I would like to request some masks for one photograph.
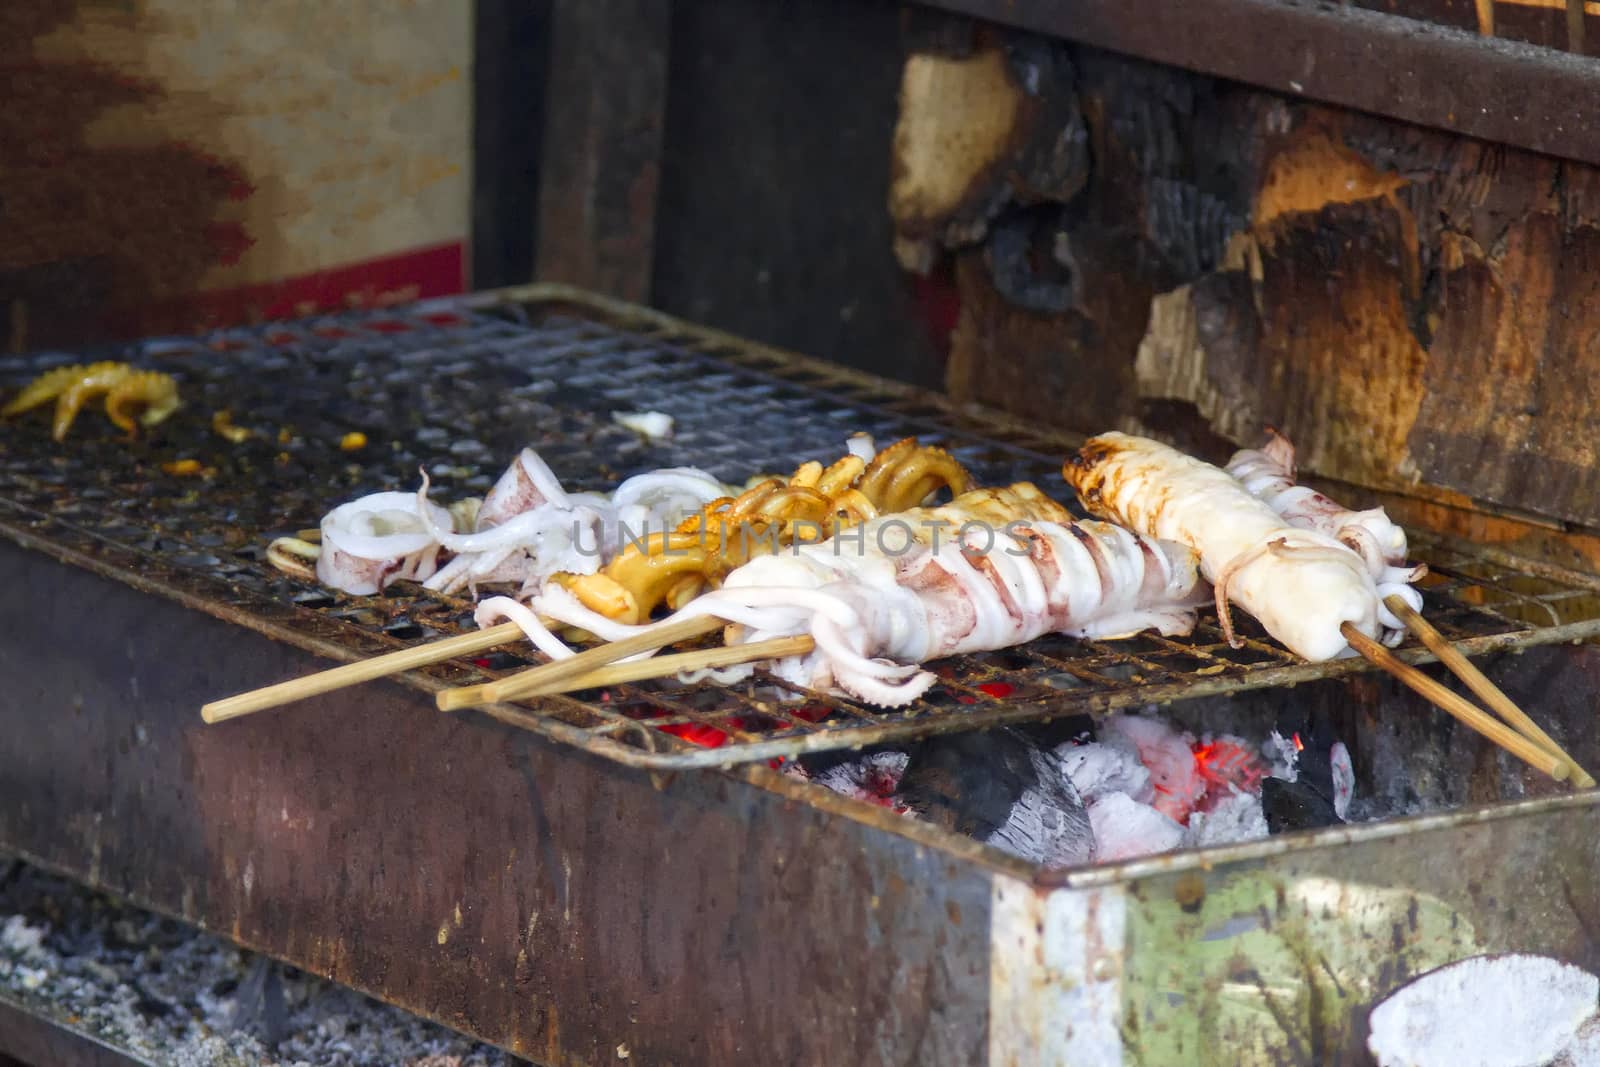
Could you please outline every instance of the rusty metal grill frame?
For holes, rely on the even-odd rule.
[[[0,534],[30,547],[339,661],[353,661],[470,626],[471,602],[399,584],[380,597],[337,596],[274,573],[261,554],[270,537],[313,524],[324,510],[358,493],[414,483],[413,462],[424,462],[457,494],[483,490],[528,437],[574,488],[599,488],[647,467],[694,463],[730,480],[837,454],[847,433],[864,428],[884,439],[913,433],[951,448],[986,482],[1030,478],[1060,497],[1059,458],[1077,443],[940,397],[558,286],[535,286],[410,307],[136,344],[93,357],[133,359],[181,374],[190,410],[149,440],[129,446],[95,413],[87,411],[64,448],[53,448],[37,424],[14,423],[0,430]],[[1148,635],[1112,643],[1049,637],[1022,647],[940,661],[941,683],[922,702],[888,712],[815,692],[776,702],[770,674],[737,686],[662,684],[616,686],[587,700],[565,695],[483,709],[486,714],[627,765],[665,771],[730,766],[1000,725],[1294,684],[1371,669],[1363,660],[1301,663],[1242,618],[1245,646],[1231,650],[1209,617],[1181,641]],[[1600,636],[1600,579],[1456,542],[1423,540],[1417,552],[1432,568],[1424,590],[1428,617],[1469,656]],[[412,672],[401,681],[427,690],[503,676],[536,661],[534,656],[507,651]],[[647,446],[611,423],[608,410],[642,401],[676,416],[680,430],[667,445]],[[211,435],[205,414],[222,401],[257,399],[257,437],[240,447]],[[195,457],[215,470],[202,481],[165,472],[160,464]],[[360,429],[377,439],[357,457],[338,451],[340,429]],[[6,385],[69,356],[42,353],[5,372]],[[722,734],[721,747],[700,747],[679,735],[709,730]],[[416,403],[392,415],[367,407],[375,398]],[[272,384],[277,373],[311,377],[310,395],[296,383]],[[481,419],[452,433],[448,421],[477,418],[464,404],[485,405]],[[1427,650],[1405,646],[1401,659],[1429,662]],[[498,421],[534,418],[536,431]]]

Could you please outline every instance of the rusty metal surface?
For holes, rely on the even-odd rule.
[[[278,574],[262,558],[271,537],[313,524],[333,504],[372,490],[414,483],[416,466],[426,464],[445,498],[484,490],[518,448],[531,441],[571,487],[597,489],[647,467],[695,464],[731,481],[838,453],[846,433],[863,428],[884,441],[910,434],[946,445],[988,483],[1031,478],[1051,488],[1066,444],[979,414],[954,412],[937,398],[563,290],[535,289],[447,304],[223,333],[198,341],[146,342],[135,356],[180,375],[189,407],[145,441],[124,443],[96,412],[86,413],[60,448],[27,421],[7,425],[0,463],[0,536],[331,658],[350,661],[470,626],[470,602],[398,584],[379,597],[341,596]],[[1113,643],[1048,637],[1021,648],[940,661],[941,684],[907,709],[883,710],[815,692],[778,702],[749,687],[660,683],[492,709],[501,720],[633,766],[667,769],[724,766],[1007,723],[1283,686],[1370,670],[1362,660],[1301,663],[1241,618],[1246,647],[1230,649],[1210,619],[1182,641],[1150,636]],[[1437,544],[1421,553],[1432,569],[1425,588],[1428,617],[1470,655],[1586,638],[1600,632],[1600,579]],[[534,661],[521,647],[408,674],[402,682],[427,691],[511,672]],[[609,421],[610,411],[649,406],[675,415],[672,441],[649,445]],[[209,413],[226,405],[255,436],[236,446],[211,433]],[[164,473],[162,463],[196,458],[212,471],[202,479]],[[21,361],[5,375],[19,380],[66,355]],[[695,747],[676,736],[690,727],[724,741],[718,748]],[[343,452],[339,438],[353,428],[367,434],[364,450]],[[208,699],[248,687],[221,674]],[[1415,646],[1401,655],[1417,663],[1430,657]]]
[[[1363,929],[1361,887],[1386,887],[1384,917],[1409,895],[1444,893],[1453,915],[1491,943],[1589,958],[1594,948],[1576,945],[1572,916],[1600,915],[1594,852],[1600,793],[1497,805],[1048,876],[976,843],[760,769],[659,778],[613,765],[479,715],[439,716],[406,685],[376,684],[216,729],[199,724],[193,704],[223,676],[254,684],[312,666],[314,656],[189,607],[21,547],[0,543],[0,672],[10,680],[0,723],[0,846],[546,1063],[612,1063],[621,1044],[641,1063],[745,1064],[778,1049],[786,1062],[982,1063],[995,1054],[992,1014],[1031,1016],[1028,996],[1058,996],[1072,978],[1056,964],[993,988],[995,886],[1019,884],[1044,897],[1102,890],[1133,897],[1126,940],[1107,947],[1121,977],[1119,1011],[1165,1005],[1164,1028],[1185,1041],[1233,1014],[1188,1016],[1168,994],[1260,1003],[1238,979],[1235,947],[1255,948],[1257,897],[1348,882],[1351,903],[1301,938],[1327,948],[1329,930]],[[1492,746],[1359,677],[1299,687],[1291,699],[1377,727],[1415,729],[1414,761],[1443,736],[1465,761],[1447,779],[1473,789],[1481,771],[1493,796],[1540,784],[1516,763],[1498,767]],[[1600,749],[1586,704],[1600,677],[1600,649],[1541,648],[1495,660],[1490,673],[1585,761]],[[1298,994],[1271,1023],[1290,1033],[1346,1034],[1364,1007],[1353,994],[1328,1003]],[[1470,950],[1456,939],[1405,950],[1406,967]],[[1129,1043],[1149,1065],[1172,1062],[1148,1025]],[[1175,942],[1200,969],[1187,978],[1160,969]],[[1239,697],[1261,714],[1285,693],[1259,690]],[[1194,937],[1195,878],[1204,891],[1202,936]]]
[[[1113,0],[925,0],[931,6],[1274,90],[1589,163],[1600,163],[1600,146],[1589,134],[1600,122],[1600,68],[1589,58],[1353,6],[1301,0],[1204,0],[1182,4],[1145,0],[1131,5]]]
[[[788,1063],[881,1062],[915,1049],[926,1063],[973,1063],[984,1034],[988,877],[997,868],[981,849],[931,848],[932,830],[917,838],[885,833],[872,820],[839,818],[838,805],[804,803],[798,786],[762,788],[717,773],[656,780],[477,715],[441,716],[407,687],[379,684],[244,721],[226,732],[201,725],[193,706],[227,677],[254,684],[316,665],[313,655],[13,544],[1,544],[0,671],[9,680],[0,718],[0,847],[548,1064],[612,1063],[625,1045],[638,1063],[744,1064],[779,1049]]]

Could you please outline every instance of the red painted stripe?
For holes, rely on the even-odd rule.
[[[415,300],[463,292],[466,283],[465,242],[456,242],[413,250],[273,282],[197,293],[160,304],[114,312],[108,325],[118,334],[127,336],[201,332],[219,327],[298,317],[353,308],[391,306]]]

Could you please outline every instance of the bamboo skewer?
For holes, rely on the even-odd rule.
[[[666,677],[685,671],[731,666],[742,663],[807,654],[816,646],[810,635],[796,635],[746,644],[727,645],[605,666],[566,680],[554,682],[526,695],[530,696],[577,691],[630,682]]]
[[[1570,761],[1546,750],[1505,725],[1442,684],[1414,667],[1399,660],[1381,644],[1347,622],[1341,625],[1341,633],[1358,653],[1442,709],[1526,763],[1557,781],[1567,780],[1571,771]]]
[[[515,623],[505,623],[493,627],[402,650],[247,692],[206,704],[200,712],[206,723],[216,723],[462,655],[485,650],[520,639],[523,633]]]
[[[568,658],[535,667],[493,682],[444,690],[436,695],[436,704],[440,711],[454,711],[483,704],[517,699],[543,691],[553,684],[571,679],[630,655],[654,650],[676,642],[709,633],[726,625],[722,619],[711,616],[698,616],[651,628],[646,632],[595,647]]]
[[[1589,788],[1595,785],[1595,779],[1585,770],[1527,714],[1460,652],[1430,623],[1398,596],[1392,595],[1384,599],[1385,604],[1453,674],[1462,680],[1483,703],[1524,736],[1564,760],[1569,766],[1574,784],[1579,788]]]

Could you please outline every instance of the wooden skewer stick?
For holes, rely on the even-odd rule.
[[[584,690],[630,682],[667,677],[684,671],[731,666],[737,664],[806,654],[816,647],[810,635],[796,635],[746,644],[738,644],[698,650],[605,666],[566,680],[553,683],[527,695],[531,696]]]
[[[673,643],[709,633],[726,625],[723,620],[713,616],[698,616],[653,628],[646,632],[595,647],[571,657],[532,668],[493,682],[442,690],[436,696],[436,703],[440,711],[451,711],[478,706],[482,704],[517,699],[547,690],[550,685],[576,677],[630,655],[654,650]]]
[[[1567,780],[1570,772],[1569,762],[1517,733],[1439,682],[1412,666],[1402,662],[1380,643],[1367,636],[1347,621],[1341,627],[1341,632],[1352,647],[1364,657],[1442,709],[1526,763],[1557,781]]]
[[[1462,680],[1481,701],[1510,725],[1532,741],[1569,763],[1573,782],[1579,788],[1589,788],[1595,785],[1595,779],[1586,771],[1529,716],[1453,645],[1430,623],[1396,594],[1385,598],[1384,603],[1452,673]]]
[[[493,627],[402,650],[247,692],[206,704],[200,712],[206,723],[216,723],[444,660],[484,650],[520,639],[523,631],[514,623],[505,623]]]

